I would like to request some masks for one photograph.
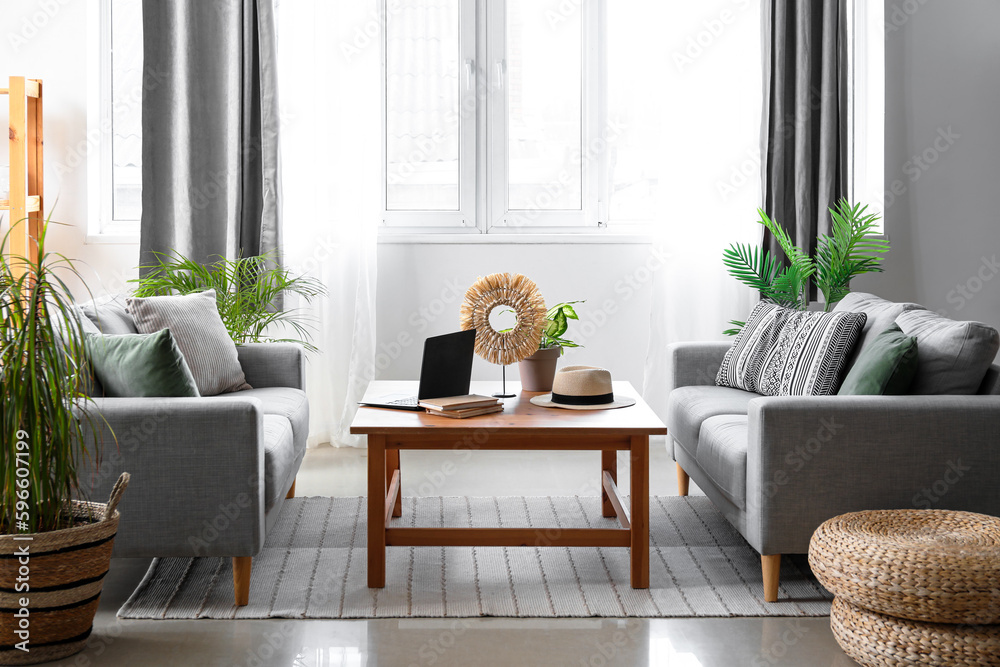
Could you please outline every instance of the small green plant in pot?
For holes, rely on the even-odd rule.
[[[83,326],[63,276],[80,278],[70,259],[45,250],[46,223],[39,234],[37,259],[0,253],[0,391],[3,397],[0,413],[0,553],[8,557],[0,560],[0,665],[30,664],[63,658],[83,650],[96,612],[103,573],[107,571],[118,523],[115,507],[129,479],[123,474],[108,505],[81,501],[77,467],[86,460],[97,462],[101,443],[97,435],[89,442],[84,433],[99,433],[86,392],[91,382]],[[10,233],[0,242],[0,249],[7,249]]]
[[[570,320],[580,320],[573,305],[585,302],[581,300],[556,304],[547,311],[540,341],[539,350],[518,363],[522,390],[536,392],[551,391],[558,360],[567,347],[582,347],[567,337]]]

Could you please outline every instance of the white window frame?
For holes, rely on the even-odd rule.
[[[506,0],[460,0],[460,62],[466,66],[461,79],[460,108],[462,112],[460,159],[460,203],[458,211],[402,211],[387,209],[386,58],[388,12],[393,3],[383,0],[380,4],[381,29],[382,161],[382,236],[397,236],[408,234],[515,234],[590,233],[604,226],[607,195],[601,174],[606,169],[602,159],[604,154],[589,149],[603,138],[601,133],[603,108],[600,91],[603,85],[603,36],[599,19],[606,0],[580,0],[577,10],[582,12],[581,95],[581,184],[581,210],[510,210],[507,206],[507,96],[497,69],[506,66]]]
[[[88,114],[86,147],[88,179],[88,212],[87,243],[137,243],[139,238],[140,220],[115,219],[113,206],[114,186],[112,167],[113,153],[113,130],[111,6],[112,0],[94,0],[88,3],[87,15],[88,57]]]
[[[581,0],[577,10],[581,12],[581,142],[581,210],[511,209],[508,204],[508,172],[509,168],[508,141],[509,100],[504,83],[507,59],[506,20],[507,0],[494,0],[489,3],[491,28],[487,37],[489,86],[487,158],[489,162],[490,186],[486,194],[490,210],[486,231],[494,233],[517,233],[527,229],[558,231],[569,227],[597,229],[600,197],[598,191],[599,155],[594,155],[589,148],[595,145],[599,130],[599,92],[600,86],[598,53],[604,50],[598,38],[598,0]]]
[[[381,192],[383,228],[400,228],[410,231],[461,233],[476,232],[477,129],[478,106],[476,89],[478,81],[476,44],[477,40],[476,0],[459,0],[459,61],[465,69],[459,78],[459,204],[456,210],[388,210],[387,119],[387,26],[392,19],[388,12],[390,3],[380,1],[381,33],[380,37],[381,59]]]

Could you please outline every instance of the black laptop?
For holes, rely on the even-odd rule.
[[[475,341],[475,329],[433,337],[425,340],[417,395],[394,394],[379,396],[359,402],[363,406],[379,407],[408,410],[424,410],[418,404],[421,400],[444,397],[467,395],[470,387]]]

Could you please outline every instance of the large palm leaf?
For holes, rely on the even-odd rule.
[[[761,293],[762,297],[766,297],[771,288],[774,281],[780,271],[780,267],[769,252],[759,247],[748,244],[734,244],[723,252],[723,262],[733,277],[749,287]]]
[[[759,224],[763,225],[776,239],[786,256],[791,266],[795,267],[797,277],[804,282],[809,280],[816,273],[816,265],[807,253],[794,244],[786,230],[768,216],[763,209],[757,209],[760,217]]]

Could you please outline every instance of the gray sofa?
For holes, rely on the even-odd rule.
[[[731,342],[677,343],[669,348],[668,447],[677,463],[679,491],[685,496],[691,478],[761,555],[765,597],[770,602],[778,599],[780,555],[806,553],[812,533],[825,520],[847,512],[870,509],[927,508],[961,510],[1000,515],[1000,487],[995,479],[1000,468],[1000,367],[990,366],[975,395],[771,397],[715,385],[716,373]],[[868,312],[868,322],[858,350],[905,312],[922,308],[914,304],[896,304],[863,294],[850,296],[836,309]]]
[[[310,411],[304,390],[303,351],[293,344],[251,344],[238,347],[239,360],[252,390],[199,398],[110,398],[95,396],[89,410],[105,446],[100,464],[84,460],[79,479],[87,496],[97,499],[105,498],[122,470],[133,476],[122,506],[122,515],[113,555],[119,557],[167,557],[220,556],[233,558],[236,605],[247,605],[251,558],[260,552],[266,535],[280,514],[284,498],[294,496],[295,477],[305,453]],[[137,332],[120,300],[82,306],[83,313],[104,333],[119,334]]]

